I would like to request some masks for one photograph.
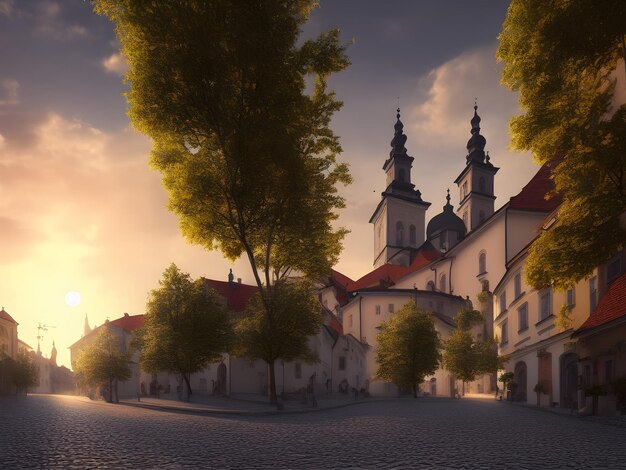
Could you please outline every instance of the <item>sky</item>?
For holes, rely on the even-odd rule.
[[[157,286],[163,270],[172,262],[192,276],[226,280],[229,268],[245,282],[253,283],[246,260],[229,263],[218,253],[187,244],[180,233],[176,217],[166,209],[167,197],[158,173],[147,166],[151,142],[130,127],[123,95],[125,65],[110,21],[93,13],[89,2],[78,0],[0,0],[0,305],[19,323],[18,336],[35,349],[41,330],[41,349],[47,357],[55,340],[59,363],[70,367],[69,346],[81,337],[86,314],[92,327],[125,314],[143,314],[149,291]],[[508,119],[519,112],[516,95],[499,84],[500,65],[494,59],[498,39],[508,2],[484,0],[407,1],[323,0],[302,31],[308,38],[332,27],[340,28],[352,65],[328,82],[345,105],[334,117],[331,128],[340,136],[343,149],[342,160],[348,163],[355,182],[342,190],[348,207],[340,212],[339,224],[349,230],[337,269],[355,280],[373,269],[373,226],[367,223],[386,186],[382,166],[389,154],[396,109],[400,105],[409,154],[415,158],[411,177],[425,200],[432,203],[426,221],[441,212],[448,187],[457,206],[458,192],[453,182],[464,166],[475,97],[492,163],[502,169],[496,176],[496,209],[507,202],[538,171],[529,154],[509,150]],[[73,308],[64,299],[69,291],[79,292],[82,301]],[[37,329],[39,325],[48,325],[47,331]]]

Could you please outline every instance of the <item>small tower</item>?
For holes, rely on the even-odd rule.
[[[408,155],[405,146],[407,136],[403,134],[403,124],[400,119],[400,109],[397,108],[397,121],[394,126],[394,136],[391,142],[391,148],[390,155],[383,165],[386,175],[387,188],[382,194],[382,198],[369,221],[374,224],[374,266],[377,267],[387,263],[407,265],[411,262],[411,251],[417,248],[424,242],[425,224],[425,212],[431,204],[422,200],[420,191],[415,189],[415,185],[411,183],[411,169],[414,158]]]
[[[460,193],[460,200],[457,212],[464,222],[468,232],[477,228],[494,213],[494,202],[496,198],[494,194],[494,177],[499,169],[491,165],[489,154],[484,151],[486,140],[480,133],[480,123],[481,119],[477,113],[478,106],[475,102],[474,115],[471,121],[471,137],[467,144],[466,166],[454,182],[458,185]]]
[[[55,366],[57,365],[56,361],[57,355],[57,350],[56,348],[54,338],[50,356],[50,360]]]

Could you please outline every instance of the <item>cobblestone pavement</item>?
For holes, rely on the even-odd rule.
[[[405,399],[389,402],[377,402],[314,413],[271,416],[203,416],[150,410],[90,401],[81,398],[53,396],[31,396],[14,398],[0,398],[0,469],[45,468],[320,468],[454,468],[532,469],[571,468],[626,469],[626,429],[577,418],[484,400]]]

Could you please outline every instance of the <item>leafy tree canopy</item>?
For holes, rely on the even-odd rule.
[[[12,376],[13,382],[19,392],[22,391],[26,392],[28,388],[36,386],[39,381],[39,369],[37,365],[30,354],[24,351],[20,351],[13,365]]]
[[[81,350],[73,366],[77,383],[80,387],[91,388],[97,388],[107,385],[109,394],[108,400],[113,402],[114,390],[117,380],[126,380],[131,377],[130,362],[130,354],[121,350],[120,340],[110,330],[106,323],[99,330],[94,342]]]
[[[531,150],[536,161],[551,166],[556,192],[563,202],[559,209],[557,223],[533,244],[528,261],[527,277],[530,284],[537,288],[552,284],[557,288],[567,288],[583,278],[623,246],[626,236],[626,226],[619,221],[626,208],[626,106],[615,101],[615,75],[618,67],[624,67],[626,20],[626,4],[621,0],[606,0],[600,6],[594,0],[513,0],[504,23],[497,55],[504,63],[501,81],[519,94],[519,104],[525,114],[513,117],[510,123],[513,147],[520,150]]]
[[[336,29],[312,39],[299,41],[300,29],[317,3],[311,0],[267,0],[243,3],[239,0],[191,0],[183,2],[144,0],[93,0],[95,11],[112,19],[129,68],[127,73],[129,114],[134,127],[153,139],[151,164],[162,173],[169,196],[169,208],[178,215],[182,232],[187,240],[211,250],[216,248],[232,261],[244,254],[250,263],[270,327],[274,324],[272,284],[295,269],[311,278],[327,274],[338,258],[346,230],[332,226],[345,201],[337,192],[337,184],[350,182],[347,166],[336,159],[341,150],[338,138],[329,127],[332,116],[342,105],[326,87],[328,77],[349,64]],[[276,390],[272,388],[269,399],[276,401]]]
[[[136,339],[141,349],[141,365],[144,370],[154,373],[164,371],[181,374],[186,383],[186,389],[189,395],[191,391],[189,380],[190,374],[201,371],[210,363],[219,361],[224,353],[229,351],[233,340],[232,322],[216,291],[207,288],[202,279],[193,280],[188,274],[180,271],[175,264],[171,264],[163,273],[163,278],[159,282],[160,287],[151,291],[147,305],[144,325]]]
[[[378,368],[376,375],[377,379],[394,382],[400,388],[411,387],[415,398],[417,394],[417,387],[423,381],[425,376],[434,374],[439,365],[441,344],[432,315],[417,308],[416,304],[411,301],[406,304],[392,316],[390,320],[381,324],[381,332],[377,335],[378,346],[376,353]]]
[[[237,342],[235,353],[239,356],[251,360],[259,358],[264,360],[271,365],[278,359],[289,361],[300,359],[310,362],[314,362],[318,360],[317,356],[309,349],[308,338],[318,333],[323,321],[319,304],[313,294],[313,289],[310,283],[304,280],[290,281],[279,281],[275,285],[270,298],[273,314],[270,320],[265,313],[264,307],[259,295],[254,296],[250,301],[244,314],[236,326]]]

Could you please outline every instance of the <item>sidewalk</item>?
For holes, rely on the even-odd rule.
[[[281,409],[269,404],[269,397],[260,395],[248,394],[234,394],[229,397],[218,397],[199,395],[192,395],[190,402],[185,402],[151,397],[131,398],[122,399],[119,403],[128,406],[165,411],[195,414],[218,415],[251,416],[279,415],[322,411],[367,403],[394,400],[398,398],[359,398],[355,400],[353,396],[337,394],[317,396],[317,407],[309,403],[304,403],[300,400],[292,397],[284,401],[279,398]]]

